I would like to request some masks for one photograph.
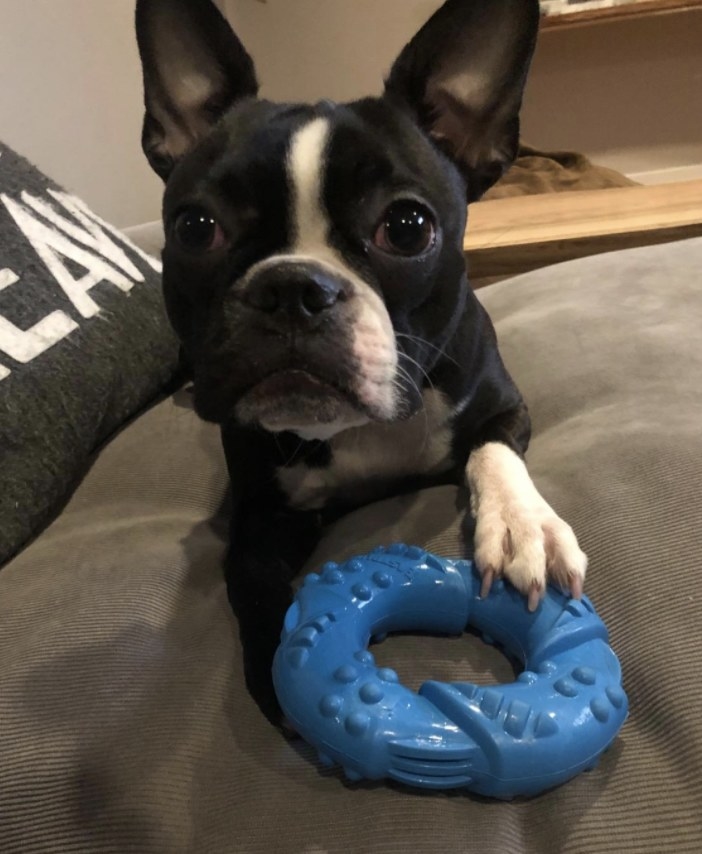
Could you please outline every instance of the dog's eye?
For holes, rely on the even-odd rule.
[[[434,245],[436,237],[435,227],[432,215],[426,207],[412,200],[402,200],[394,203],[386,210],[374,236],[374,244],[379,248],[389,253],[411,256],[422,254]]]
[[[222,247],[227,243],[226,238],[221,227],[217,222],[204,208],[193,206],[185,209],[176,217],[174,228],[174,234],[179,244],[185,249],[191,252],[202,253],[209,252]]]

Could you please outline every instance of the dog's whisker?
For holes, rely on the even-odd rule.
[[[434,384],[430,376],[420,363],[405,353],[403,352],[401,356],[416,367],[422,373],[431,389],[435,388]],[[417,388],[416,383],[415,384],[415,388]]]
[[[429,415],[426,408],[421,390],[417,384],[405,368],[398,364],[397,369],[410,385],[415,390],[422,401],[421,411],[424,419],[424,434],[422,444],[420,450],[421,454],[426,448],[430,438],[430,432]],[[399,382],[395,381],[399,389]],[[431,380],[427,377],[431,385]]]
[[[283,467],[289,467],[293,465],[301,451],[303,450],[305,443],[303,439],[299,439],[298,443],[290,455],[282,463]],[[285,452],[280,443],[278,435],[274,433],[274,441],[281,457],[285,457]]]
[[[456,359],[451,356],[449,356],[445,349],[435,345],[421,337],[405,333],[395,332],[396,338],[404,338],[436,351],[440,355],[459,367],[460,367],[460,363]]]

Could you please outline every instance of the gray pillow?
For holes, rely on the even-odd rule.
[[[160,288],[160,262],[142,252],[121,233],[92,213],[83,202],[60,189],[29,163],[0,142],[0,565],[41,529],[61,505],[86,466],[92,451],[128,418],[144,406],[173,378],[177,364],[177,346],[166,319]]]

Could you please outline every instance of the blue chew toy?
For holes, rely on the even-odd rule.
[[[594,765],[613,740],[627,716],[628,700],[622,688],[620,663],[608,644],[608,632],[587,598],[575,601],[551,588],[534,614],[529,612],[523,595],[499,580],[486,600],[479,597],[480,577],[472,563],[441,558],[399,543],[338,564],[327,563],[320,574],[308,575],[286,617],[280,645],[272,667],[275,687],[283,712],[302,737],[318,749],[322,761],[341,764],[349,780],[390,778],[407,784],[434,789],[463,788],[482,795],[506,799],[521,795],[533,795],[562,783]],[[367,647],[372,637],[401,629],[456,635],[471,625],[524,662],[525,669],[514,683],[483,687],[468,683],[425,682],[417,694],[402,685],[393,669],[377,667]]]

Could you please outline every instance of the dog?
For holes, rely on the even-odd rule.
[[[256,72],[250,56],[211,0],[136,0],[136,30],[143,70],[145,110],[142,143],[148,162],[165,182],[163,280],[165,303],[193,379],[195,410],[203,419],[220,424],[233,495],[230,543],[225,569],[228,597],[239,622],[247,687],[265,715],[278,725],[281,721],[270,672],[294,578],[312,552],[325,525],[362,503],[441,482],[469,486],[476,564],[483,575],[482,597],[500,575],[524,593],[529,609],[536,609],[548,581],[581,596],[587,561],[572,530],[540,496],[524,464],[531,428],[527,408],[501,359],[491,321],[468,285],[462,246],[469,203],[479,198],[514,160],[519,142],[519,110],[539,24],[538,0],[447,0],[419,31],[391,66],[382,95],[347,103],[281,104],[259,99]]]

